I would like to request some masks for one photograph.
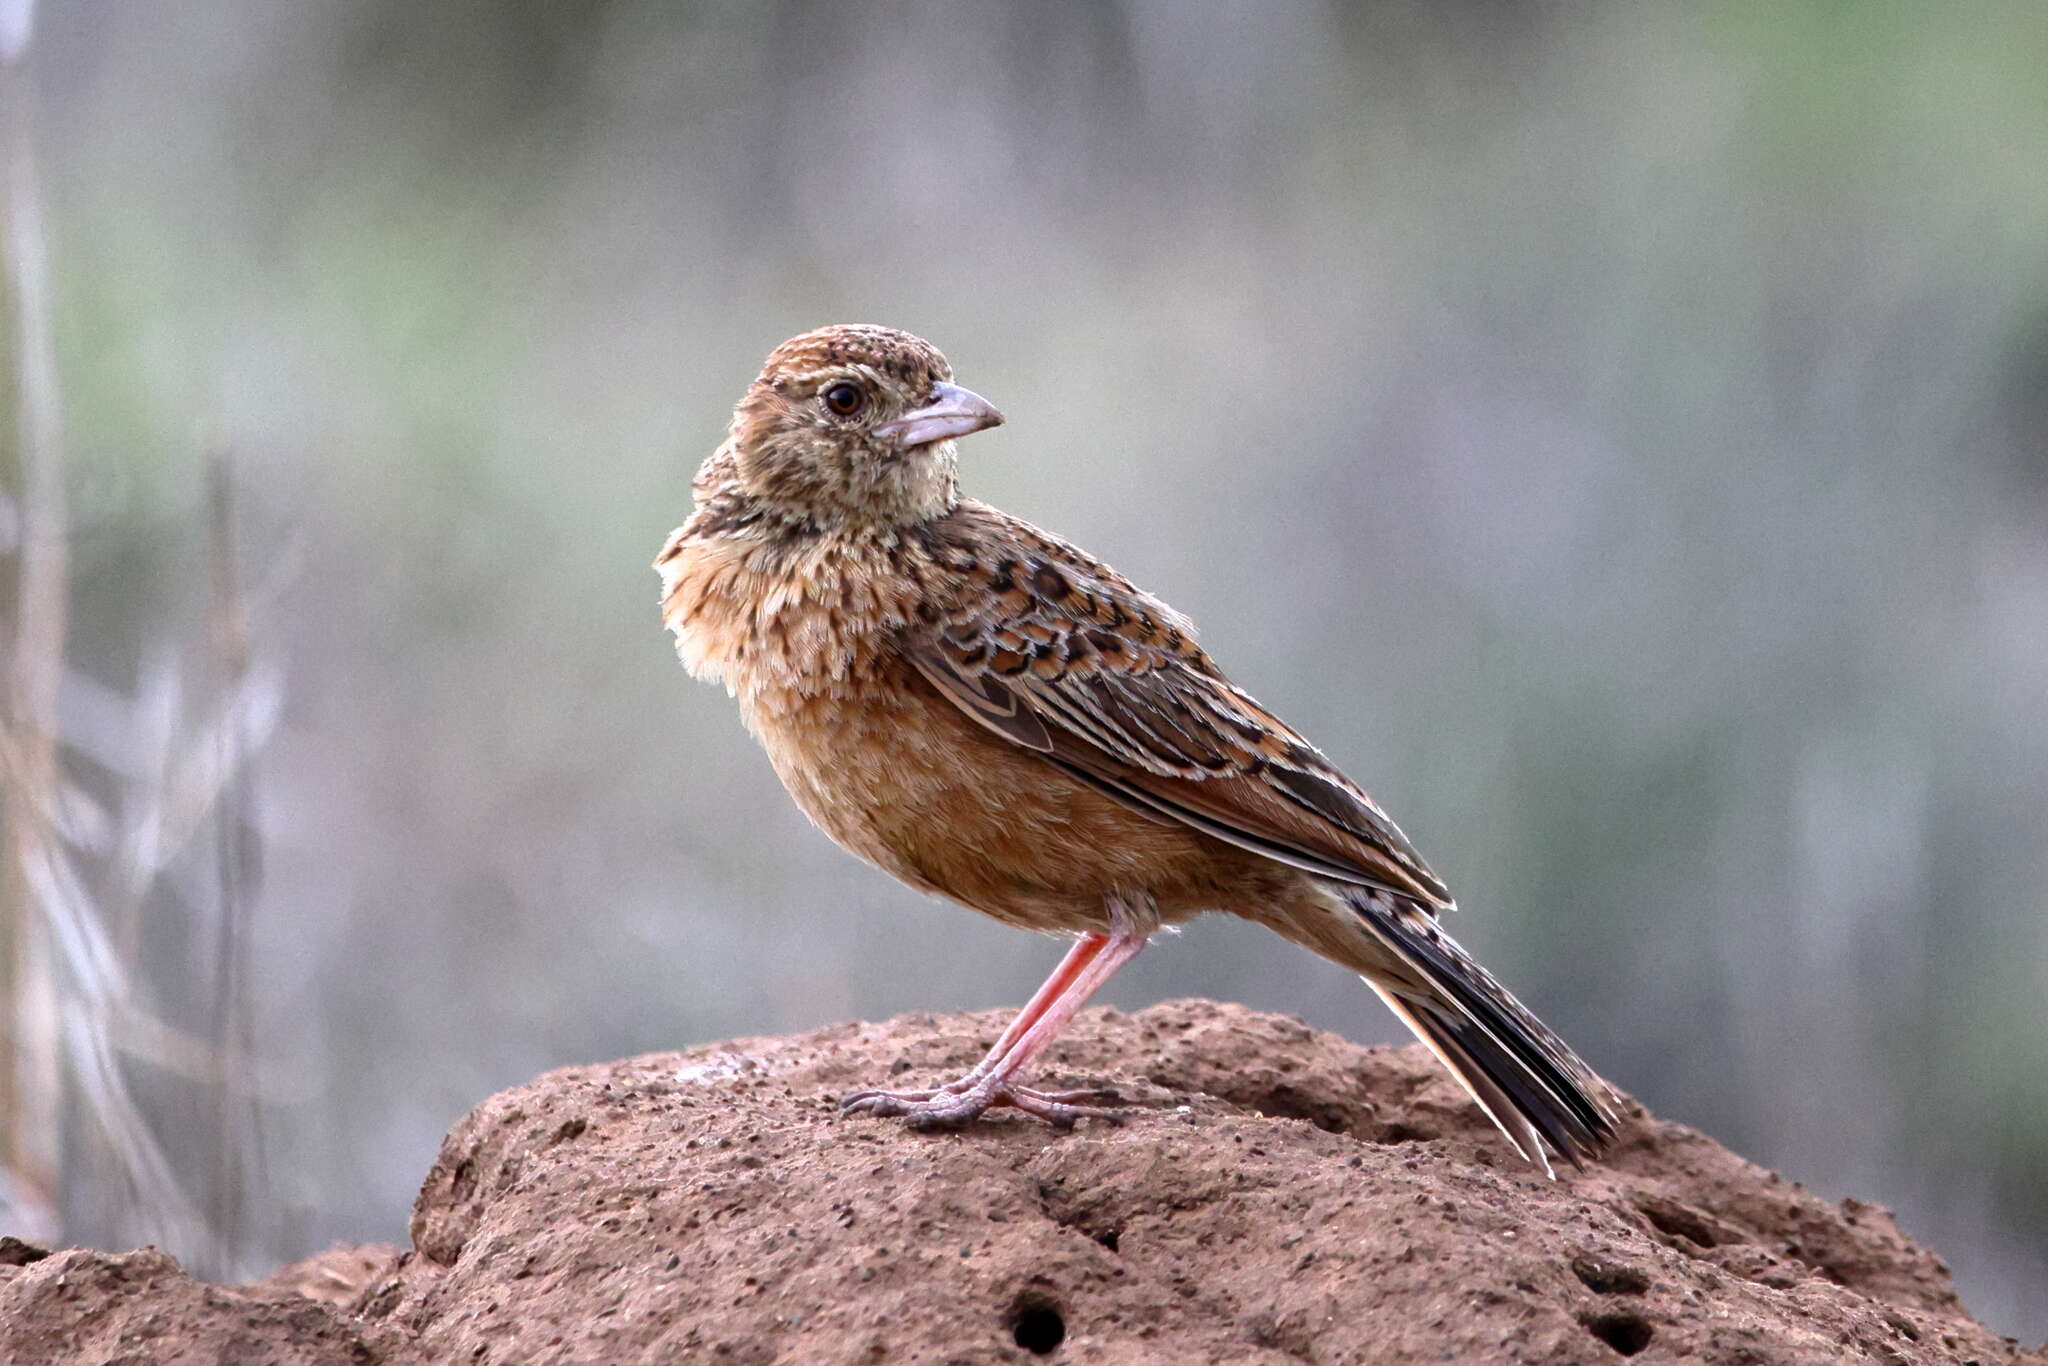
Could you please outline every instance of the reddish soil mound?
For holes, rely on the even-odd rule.
[[[1065,1134],[1013,1116],[947,1135],[912,1135],[894,1121],[836,1118],[835,1096],[864,1082],[941,1078],[970,1064],[1005,1022],[1000,1013],[850,1026],[555,1072],[488,1101],[454,1127],[418,1199],[410,1255],[335,1252],[243,1292],[196,1285],[159,1254],[66,1254],[0,1272],[0,1361],[285,1360],[414,1363],[717,1361],[727,1363],[1032,1362],[1603,1363],[2040,1362],[1968,1319],[1936,1257],[1906,1239],[1883,1209],[1817,1199],[1685,1128],[1637,1114],[1609,1164],[1550,1183],[1519,1161],[1421,1049],[1364,1049],[1288,1020],[1202,1002],[1174,1002],[1134,1015],[1090,1011],[1057,1050],[1052,1069],[1082,1082],[1108,1078],[1161,1108]],[[350,1314],[291,1294],[293,1285],[337,1295],[361,1285]]]
[[[45,1254],[17,1243],[0,1251],[16,1264],[0,1265],[0,1362],[137,1366],[255,1366],[259,1363],[301,1363],[305,1366],[368,1366],[376,1362],[414,1360],[411,1347],[388,1329],[297,1293],[256,1288],[234,1289],[200,1283],[185,1275],[171,1256],[150,1249],[114,1255],[81,1249]]]

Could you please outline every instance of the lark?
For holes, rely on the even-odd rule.
[[[841,847],[908,884],[1018,927],[1071,939],[1065,958],[974,1069],[934,1090],[860,1090],[844,1100],[847,1111],[902,1118],[918,1129],[965,1125],[992,1107],[1012,1107],[1062,1126],[1109,1110],[1110,1091],[1044,1091],[1025,1084],[1032,1062],[1084,1003],[1159,930],[1209,911],[1239,915],[1359,974],[1435,1054],[1526,1160],[1550,1172],[1550,1152],[1577,1165],[1605,1150],[1617,1133],[1611,1093],[1573,1053],[1442,930],[1451,894],[1385,812],[1305,739],[1231,681],[1198,644],[1188,619],[1076,546],[959,491],[957,441],[1004,420],[925,340],[887,327],[842,324],[800,334],[775,349],[737,406],[727,437],[696,474],[693,511],[657,557],[664,619],[691,674],[725,684],[798,807]]]

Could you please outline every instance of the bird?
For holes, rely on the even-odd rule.
[[[1048,1091],[1027,1084],[1031,1065],[1086,1001],[1159,931],[1211,911],[1247,918],[1360,975],[1447,1069],[1524,1159],[1552,1175],[1551,1153],[1581,1167],[1615,1142],[1617,1094],[1443,930],[1451,893],[1381,807],[1304,738],[1232,681],[1199,645],[1190,620],[1079,547],[960,491],[958,442],[1005,420],[925,339],[889,327],[848,323],[809,330],[773,348],[693,482],[693,509],[657,556],[663,620],[689,673],[725,686],[797,807],[842,848],[909,885],[1020,928],[1070,939],[1065,956],[976,1067],[932,1089],[863,1089],[843,1098],[848,1113],[900,1118],[916,1130],[958,1128],[1001,1106],[1068,1128],[1081,1118],[1118,1116],[1113,1089]]]

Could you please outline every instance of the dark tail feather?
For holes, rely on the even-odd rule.
[[[1605,1101],[1610,1092],[1585,1063],[1419,909],[1374,890],[1360,889],[1349,901],[1379,939],[1427,985],[1428,994],[1416,994],[1401,983],[1366,980],[1445,1065],[1527,1160],[1551,1172],[1544,1144],[1577,1166],[1603,1152],[1617,1136],[1615,1120]]]

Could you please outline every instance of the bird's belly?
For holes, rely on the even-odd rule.
[[[1116,893],[1140,905],[1155,905],[1166,922],[1226,906],[1245,891],[1245,854],[1190,830],[1143,817],[1068,777],[1037,756],[981,729],[907,669],[828,699],[755,698],[746,710],[780,777],[804,813],[844,848],[911,885],[952,899],[1010,923],[1051,933],[1102,930],[1108,926],[1107,899]]]

